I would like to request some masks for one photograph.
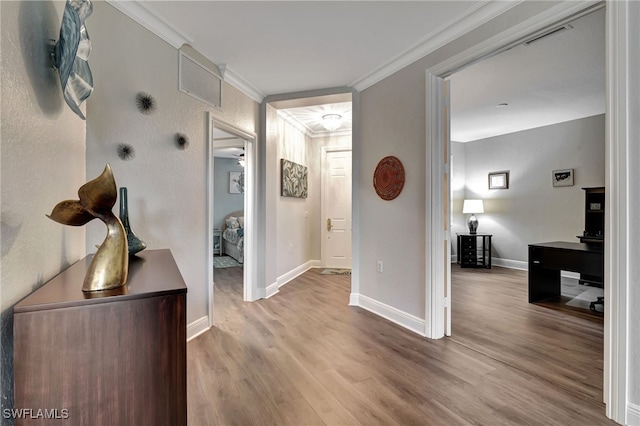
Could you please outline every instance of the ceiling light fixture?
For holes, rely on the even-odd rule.
[[[495,106],[498,108],[503,108],[508,107],[509,104],[507,103],[500,103]]]
[[[325,129],[329,131],[334,131],[338,129],[341,125],[341,122],[342,116],[338,114],[333,113],[331,114],[327,114],[322,116],[323,121],[322,124]]]

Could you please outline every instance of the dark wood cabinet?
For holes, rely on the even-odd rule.
[[[84,275],[92,256],[82,259],[14,306],[14,400],[16,409],[33,409],[33,413],[25,419],[16,420],[16,424],[43,424],[42,419],[32,419],[38,409],[56,410],[58,416],[65,415],[72,425],[186,425],[186,287],[170,250],[149,250],[137,254],[130,262],[127,285],[109,292],[83,293],[81,289]]]
[[[486,234],[457,234],[457,259],[461,267],[487,268],[491,268],[491,241],[492,235]]]
[[[578,237],[581,243],[597,243],[602,244],[604,240],[605,210],[605,187],[592,187],[590,188],[582,188],[585,192],[585,223],[583,235]]]

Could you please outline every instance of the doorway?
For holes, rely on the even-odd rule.
[[[210,115],[208,119],[209,128],[208,132],[207,173],[208,180],[207,191],[207,232],[209,292],[208,302],[209,310],[209,325],[213,325],[214,291],[214,257],[224,255],[227,250],[230,260],[242,266],[243,300],[250,301],[258,299],[256,267],[257,258],[256,251],[256,235],[257,231],[256,214],[256,164],[255,160],[256,150],[256,135],[241,130]],[[236,230],[236,242],[225,242],[224,236],[227,220],[233,218],[234,223],[227,226]],[[216,151],[221,155],[225,152],[226,160],[219,161],[219,167],[226,167],[215,180],[216,170]],[[220,193],[217,200],[220,205],[216,205],[216,185]]]
[[[619,191],[619,186],[629,185],[628,165],[622,160],[629,152],[629,124],[620,118],[629,112],[629,98],[625,84],[633,66],[629,64],[629,45],[635,45],[636,38],[632,36],[634,25],[628,14],[627,3],[607,2],[607,22],[606,26],[607,42],[607,69],[618,73],[608,73],[606,102],[608,106],[606,118],[606,185],[611,195],[606,202],[608,213],[605,226],[611,232],[605,232],[605,308],[604,394],[607,416],[623,424],[627,416],[627,342],[626,331],[628,326],[627,309],[624,301],[629,289],[628,277],[620,269],[620,265],[628,265],[630,261],[630,250],[625,241],[631,229],[624,209],[630,195]],[[427,85],[427,142],[432,154],[428,161],[427,188],[443,188],[442,159],[436,156],[442,151],[442,124],[439,120],[443,103],[440,93],[445,78],[456,70],[487,55],[507,49],[530,35],[532,28],[543,29],[563,18],[568,18],[595,5],[587,2],[563,2],[529,20],[518,24],[498,37],[477,45],[446,61],[426,71]],[[444,307],[448,301],[444,299],[443,284],[427,276],[426,289],[427,325],[428,337],[437,338],[442,336],[444,328]],[[443,238],[438,232],[443,224],[441,216],[428,217],[428,230],[433,230],[433,236],[429,236],[431,247],[438,251]],[[447,267],[436,262],[438,256],[431,250],[428,261],[437,269]],[[429,192],[426,197],[434,196],[437,201],[437,195]]]
[[[351,205],[352,171],[352,152],[343,148],[323,148],[322,163],[321,170],[323,174],[322,205],[323,219],[326,226],[322,227],[322,264],[323,268],[351,269],[352,264],[351,247],[352,230]]]
[[[326,188],[327,152],[351,152],[353,135],[352,126],[353,92],[343,89],[324,90],[269,96],[263,101],[261,111],[264,128],[260,130],[265,139],[261,146],[265,151],[260,153],[266,164],[261,174],[261,181],[264,186],[265,227],[264,250],[265,297],[270,297],[277,293],[280,287],[311,268],[319,268],[331,263],[324,260],[324,239],[330,231],[348,241],[339,257],[343,258],[340,264],[344,268],[351,268],[353,230],[352,217],[353,183],[342,179],[348,190],[340,192],[348,207],[348,212],[341,212],[339,221],[332,220],[329,232],[327,231],[326,198],[323,194]],[[299,164],[307,173],[308,189],[306,198],[293,198],[282,192],[281,164],[284,160]],[[353,160],[349,159],[343,170],[349,174],[353,168]],[[331,154],[336,161],[345,161],[343,154]]]

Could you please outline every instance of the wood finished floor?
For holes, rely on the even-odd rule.
[[[316,269],[309,271],[280,289],[280,293],[269,299],[251,303],[242,302],[242,268],[216,269],[215,274],[215,327],[188,343],[188,405],[190,425],[598,425],[616,424],[606,419],[601,401],[602,363],[602,324],[560,311],[526,303],[526,280],[517,272],[495,267],[490,271],[462,271],[454,267],[453,294],[454,338],[428,340],[359,308],[348,306],[351,276],[323,275]]]

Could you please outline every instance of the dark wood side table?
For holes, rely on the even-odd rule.
[[[491,268],[491,241],[492,235],[488,234],[457,234],[457,256],[458,262],[462,268],[468,267],[475,268]]]
[[[14,306],[14,401],[16,409],[39,409],[56,410],[58,417],[66,414],[69,424],[82,425],[187,425],[186,371],[186,286],[170,250],[147,250],[137,254],[130,262],[127,285],[108,292],[83,293],[81,289],[85,272],[89,265],[91,256],[76,263]],[[28,419],[16,420],[16,424],[47,423]]]

